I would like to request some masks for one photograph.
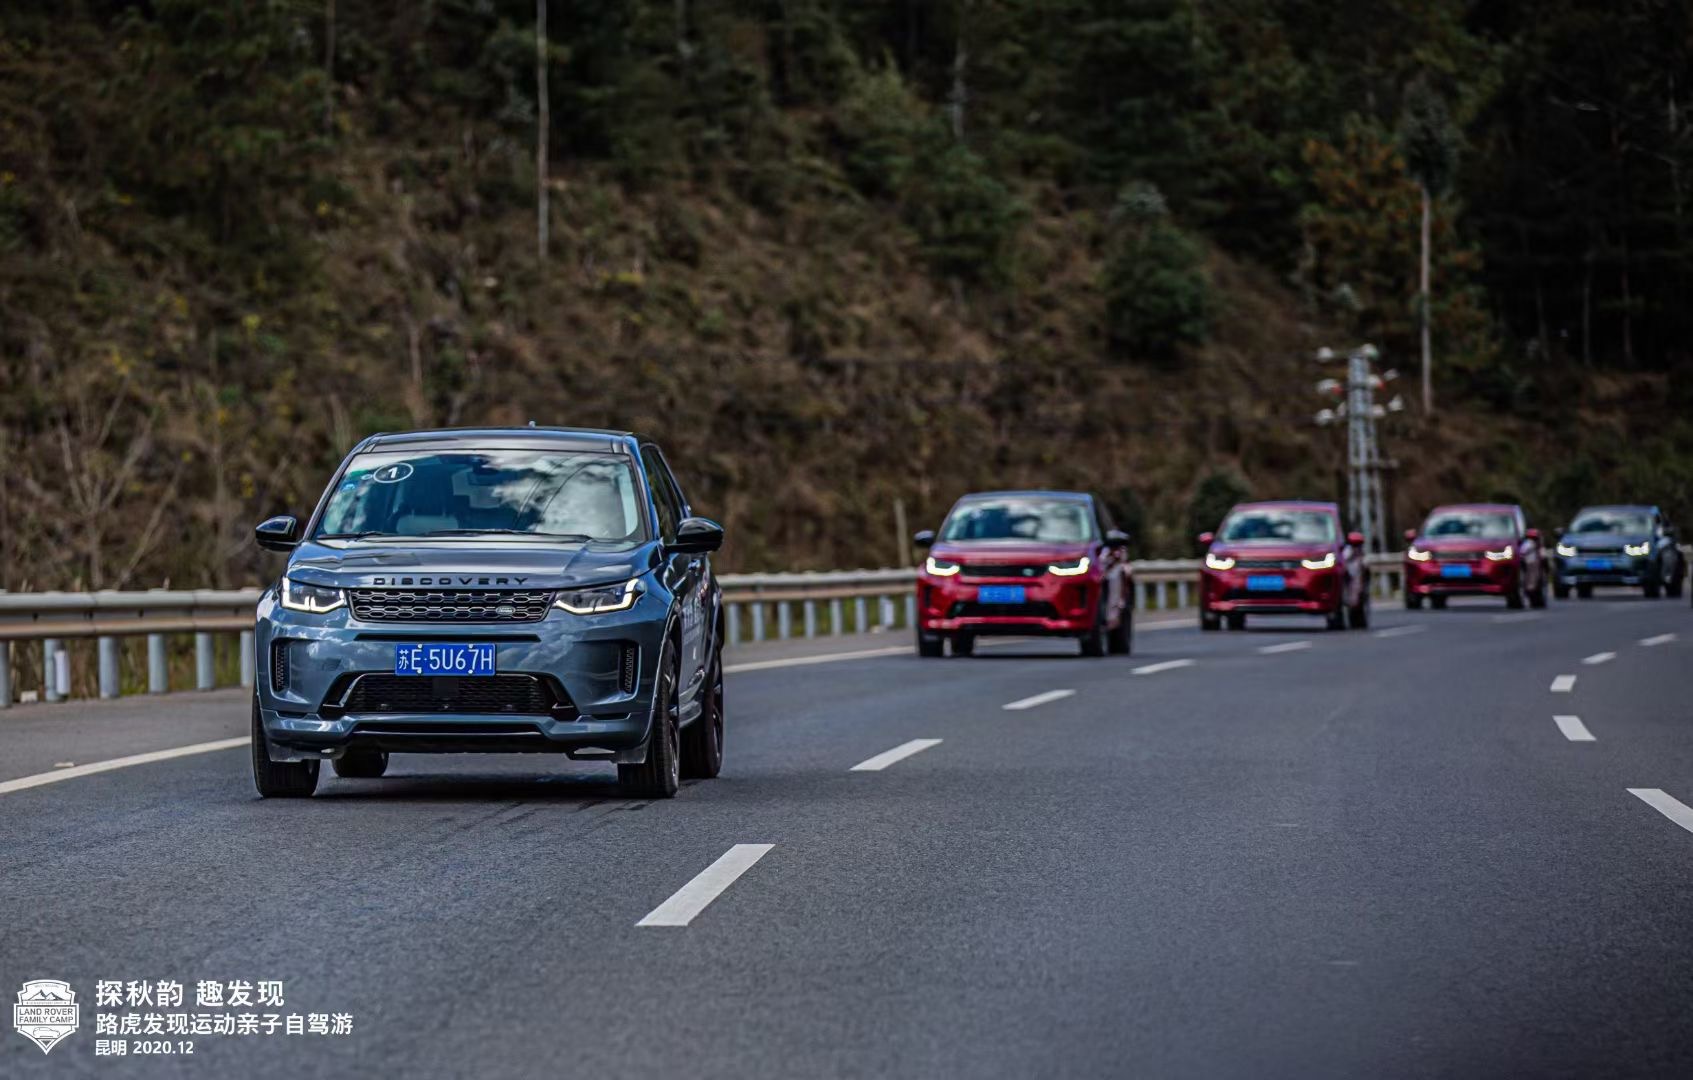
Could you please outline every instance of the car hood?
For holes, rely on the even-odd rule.
[[[497,544],[461,541],[420,541],[402,544],[393,542],[364,543],[308,542],[301,545],[289,560],[288,575],[299,581],[335,587],[425,587],[447,589],[506,588],[552,589],[569,588],[626,580],[645,572],[658,562],[658,544],[651,542],[637,544],[600,542],[566,545],[519,542]]]
[[[1210,553],[1216,556],[1240,559],[1290,560],[1319,558],[1336,550],[1335,545],[1326,543],[1250,542],[1229,542],[1217,541],[1210,546]]]
[[[1560,544],[1574,547],[1578,550],[1596,548],[1613,548],[1649,542],[1652,538],[1646,534],[1618,533],[1580,533],[1567,535],[1560,539]]]
[[[952,542],[936,542],[929,553],[934,557],[963,564],[1004,564],[1037,563],[1076,559],[1090,553],[1089,543],[1040,543],[1025,541],[956,541]]]
[[[1489,539],[1470,537],[1453,537],[1431,538],[1420,537],[1411,545],[1420,550],[1438,552],[1472,552],[1479,553],[1488,550],[1499,550],[1506,547],[1515,547],[1518,541],[1512,538],[1497,538]]]

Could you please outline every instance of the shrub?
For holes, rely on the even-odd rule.
[[[1139,184],[1124,189],[1112,214],[1109,251],[1101,285],[1106,299],[1107,337],[1115,354],[1168,362],[1176,356],[1180,346],[1202,344],[1209,336],[1213,304],[1202,246],[1172,221],[1162,198],[1151,185]]]

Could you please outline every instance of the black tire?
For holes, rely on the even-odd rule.
[[[958,633],[951,636],[951,656],[962,658],[973,656],[976,640],[975,635],[968,633]]]
[[[1344,602],[1339,602],[1333,611],[1326,616],[1326,629],[1330,631],[1342,631],[1346,629],[1347,623],[1347,610]]]
[[[1423,607],[1424,601],[1424,595],[1412,592],[1408,592],[1405,597],[1405,607],[1409,610],[1419,610]]]
[[[945,640],[940,634],[925,633],[921,630],[917,630],[917,656],[925,658],[938,658],[944,654]]]
[[[1092,628],[1080,640],[1081,653],[1084,657],[1097,658],[1105,656],[1107,651],[1107,633],[1104,620],[1104,608],[1102,600],[1097,610]]]
[[[1226,618],[1227,626],[1230,631],[1241,631],[1245,629],[1246,625],[1246,616],[1242,613],[1230,613]]]
[[[680,786],[680,736],[676,695],[677,661],[673,644],[667,641],[660,658],[652,712],[652,722],[646,749],[646,760],[639,764],[618,764],[618,777],[621,790],[626,797],[641,799],[663,799],[673,797]]]
[[[1514,588],[1511,592],[1507,593],[1505,599],[1508,608],[1513,610],[1522,609],[1525,605],[1525,600],[1523,591],[1519,586]]]
[[[1439,595],[1432,595],[1428,597],[1431,607],[1435,610],[1444,610],[1447,606],[1448,597]]]
[[[258,702],[255,696],[252,705],[251,728],[251,747],[254,782],[259,795],[264,798],[305,798],[314,793],[319,778],[320,764],[317,760],[299,762],[274,762],[270,760],[267,740],[260,717]]]
[[[1567,600],[1570,596],[1571,588],[1567,585],[1554,582],[1552,589],[1554,597],[1559,600]]]
[[[1593,595],[1593,586],[1590,584],[1583,583],[1576,586],[1576,592],[1579,599],[1591,599]]]
[[[353,749],[331,763],[336,775],[345,778],[378,778],[384,775],[389,763],[389,754],[384,751],[369,749]]]
[[[1660,597],[1662,589],[1661,582],[1654,576],[1643,583],[1643,591],[1645,598],[1654,600]]]
[[[681,741],[681,776],[690,779],[714,779],[721,771],[724,749],[724,699],[721,648],[720,643],[715,648],[705,687],[701,713],[692,724],[683,730]]]
[[[1222,617],[1217,613],[1201,608],[1200,613],[1200,627],[1202,631],[1212,632],[1220,630],[1222,626]]]
[[[1116,655],[1128,655],[1132,653],[1133,638],[1132,609],[1125,607],[1121,615],[1119,624],[1107,632],[1107,644],[1109,653]]]
[[[1350,630],[1368,630],[1370,619],[1370,600],[1367,592],[1361,597],[1359,605],[1348,608],[1347,620]]]

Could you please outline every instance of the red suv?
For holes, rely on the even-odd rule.
[[[1369,618],[1369,575],[1364,555],[1362,534],[1344,532],[1338,507],[1334,503],[1282,501],[1239,504],[1230,511],[1216,533],[1202,533],[1198,541],[1207,547],[1200,576],[1200,624],[1205,631],[1219,630],[1226,620],[1229,629],[1244,629],[1247,613],[1324,615],[1331,630],[1366,628]]]
[[[1526,599],[1535,609],[1546,605],[1547,569],[1538,529],[1527,527],[1522,507],[1512,504],[1460,504],[1440,507],[1432,511],[1420,530],[1407,530],[1408,547],[1405,561],[1406,607],[1420,609],[1425,599],[1435,608],[1443,608],[1451,595],[1502,595],[1510,608],[1522,608]]]
[[[926,530],[915,534],[915,544],[930,551],[917,581],[917,645],[920,656],[939,657],[949,639],[954,656],[971,656],[978,635],[1058,636],[1079,638],[1084,656],[1131,652],[1133,595],[1131,569],[1126,555],[1127,535],[1115,528],[1104,505],[1091,494],[1056,491],[978,493],[965,496],[950,511],[938,533]]]

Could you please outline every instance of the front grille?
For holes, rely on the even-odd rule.
[[[556,711],[557,697],[537,676],[523,674],[503,674],[488,676],[432,677],[369,673],[355,678],[343,701],[332,711],[359,714],[375,713],[546,714]]]
[[[1579,547],[1576,552],[1577,556],[1624,556],[1624,549],[1618,545],[1610,547]]]
[[[1480,552],[1452,551],[1435,551],[1433,554],[1435,561],[1446,562],[1473,562],[1481,560],[1483,556]]]
[[[348,593],[354,616],[359,620],[369,622],[486,623],[525,623],[542,621],[546,616],[555,595],[550,591],[453,591],[350,589]]]
[[[1300,560],[1295,559],[1245,558],[1237,558],[1236,567],[1242,569],[1276,569],[1291,570],[1300,568]]]
[[[625,644],[622,648],[619,685],[622,693],[629,694],[634,692],[638,670],[638,647],[633,644]]]
[[[1020,564],[967,564],[961,564],[960,576],[976,578],[1032,578],[1043,574],[1047,568],[1045,564],[1036,565]]]
[[[1309,598],[1307,590],[1293,588],[1278,590],[1252,589],[1233,589],[1225,591],[1223,599],[1229,601],[1302,601]]]
[[[958,602],[953,604],[949,611],[948,618],[1009,617],[1051,618],[1057,617],[1056,609],[1049,602],[1027,602],[1020,604],[984,604],[973,602]]]
[[[288,641],[284,639],[272,640],[270,648],[269,666],[270,670],[270,684],[273,691],[279,693],[287,689],[289,682],[288,657]]]

